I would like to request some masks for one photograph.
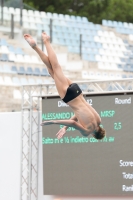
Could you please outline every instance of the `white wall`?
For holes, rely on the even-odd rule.
[[[21,113],[0,113],[0,199],[3,200],[8,200],[10,199],[15,200],[19,200],[20,198],[20,160],[21,150],[20,146],[21,142],[20,138],[21,134]]]

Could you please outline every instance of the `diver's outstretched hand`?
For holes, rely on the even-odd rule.
[[[62,127],[56,135],[58,139],[60,139],[64,136],[66,132],[66,128],[64,126],[63,129]],[[56,121],[52,120],[50,121],[43,121],[40,125],[42,126],[54,124],[60,124]]]
[[[50,120],[52,121],[44,121],[39,125],[43,126],[46,125],[54,124],[54,121]]]
[[[66,131],[66,130],[63,126],[63,129],[62,127],[56,135],[58,139],[60,139],[65,135]]]

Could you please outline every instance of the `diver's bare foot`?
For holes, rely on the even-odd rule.
[[[24,34],[25,41],[26,40],[29,44],[33,49],[36,45],[37,45],[35,41],[32,37],[32,36],[28,34]]]
[[[50,42],[50,37],[44,32],[43,31],[42,36],[43,42],[46,43],[47,41]]]

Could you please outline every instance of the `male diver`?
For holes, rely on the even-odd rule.
[[[61,67],[59,63],[58,62],[57,57],[50,43],[50,38],[45,32],[43,33],[42,34],[42,38],[46,48],[48,56],[44,54],[44,53],[38,46],[33,38],[29,34],[25,34],[24,37],[25,39],[33,49],[37,52],[41,59],[47,67],[49,73],[54,80],[59,95],[64,102],[70,106],[74,113],[74,116],[68,120],[58,120],[44,121],[40,124],[43,125],[48,125],[57,124],[64,125],[64,127],[60,129],[58,133],[56,135],[58,139],[62,138],[66,132],[67,128],[69,127],[73,127],[78,130],[79,130],[82,135],[85,136],[89,136],[90,134],[97,139],[102,139],[105,135],[105,131],[101,126],[100,128],[101,119],[99,115],[93,107],[87,103],[83,96],[82,92],[78,84],[74,83],[64,75]]]

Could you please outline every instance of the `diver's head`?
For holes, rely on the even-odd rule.
[[[105,129],[101,128],[103,127],[98,126],[97,130],[93,132],[95,133],[92,134],[94,138],[99,139],[99,140],[104,138],[106,134],[105,133]]]

